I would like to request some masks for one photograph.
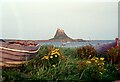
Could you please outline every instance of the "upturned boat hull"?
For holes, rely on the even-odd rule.
[[[0,66],[4,66],[11,67],[26,63],[27,62],[32,58],[36,56],[37,55],[40,48],[39,44],[33,43],[26,43],[22,42],[22,45],[19,40],[19,42],[15,41],[13,42],[1,42],[0,45]]]

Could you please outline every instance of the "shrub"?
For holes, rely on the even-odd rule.
[[[115,47],[110,48],[112,49],[107,50],[107,54],[105,55],[108,55],[108,62],[112,64],[119,64],[120,62],[120,45],[119,47],[117,46]]]
[[[95,47],[89,46],[84,46],[82,47],[77,49],[77,52],[80,58],[84,59],[84,58],[88,59],[93,57],[96,56],[97,53],[95,49],[93,48]]]
[[[39,54],[40,59],[41,58],[46,55],[50,52],[56,48],[52,45],[44,45],[40,47]]]
[[[116,78],[116,70],[114,65],[110,64],[106,64],[104,60],[104,58],[93,57],[92,59],[82,60],[84,61],[78,62],[78,70],[80,75],[80,79],[83,80],[87,80],[85,79],[90,80],[115,80]]]
[[[34,72],[33,76],[30,78],[37,80],[48,80],[52,81],[63,80],[79,80],[79,73],[77,71],[76,64],[77,60],[75,59],[71,59],[71,57],[65,56],[64,56],[58,65],[55,67],[50,66],[45,69],[44,70],[44,66],[41,66],[38,71]]]
[[[22,67],[7,69],[9,68],[3,69],[2,76],[3,74],[3,81],[7,81],[24,80],[22,81],[31,80],[40,80],[38,81],[45,80],[55,81],[60,80],[76,80],[80,81],[93,80],[116,80],[116,78],[120,78],[120,70],[117,68],[114,67],[117,65],[112,64],[107,64],[105,60],[104,62],[104,58],[98,58],[94,56],[95,57],[89,57],[90,53],[86,58],[87,59],[82,58],[84,59],[77,58],[77,55],[76,48],[60,48],[60,49],[53,47],[55,46],[49,45],[51,46],[42,46],[40,50],[38,55],[29,62],[21,66]],[[118,74],[116,77],[116,69]],[[120,64],[116,64],[118,65]]]
[[[98,75],[103,73],[105,71],[104,66],[104,60],[103,62],[104,58],[98,59],[100,58],[94,57],[92,59],[84,60],[80,62],[78,62],[78,70],[81,75],[80,74],[80,78],[81,80],[84,76],[84,79],[95,80],[93,79],[98,79]],[[86,73],[86,71],[87,71],[87,72]],[[89,77],[88,78],[88,76],[89,76]]]
[[[62,56],[59,49],[53,49],[55,50],[51,49],[51,51],[49,51],[47,55],[43,56],[40,60],[40,65],[42,62],[42,65],[49,66],[53,66],[54,67],[58,65],[56,64],[58,64],[60,59]]]
[[[108,56],[108,62],[112,64],[115,64],[118,76],[119,76],[120,76],[120,46],[114,46],[116,47],[112,47],[112,48],[108,50],[106,55]],[[120,78],[120,77],[119,77],[119,78]]]
[[[119,77],[120,75],[120,46],[117,46],[113,47],[107,50],[106,54],[102,54],[101,56],[105,57],[106,62],[109,62],[107,63],[115,65],[118,75]]]
[[[60,48],[61,52],[61,54],[63,54],[65,56],[71,56],[73,58],[78,58],[78,55],[76,51],[77,48]]]

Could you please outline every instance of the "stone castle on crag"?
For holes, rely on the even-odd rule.
[[[81,39],[73,39],[67,36],[67,35],[64,31],[63,29],[58,28],[54,37],[48,40],[55,42],[76,42],[85,41]]]

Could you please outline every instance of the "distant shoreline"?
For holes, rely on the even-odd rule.
[[[18,40],[18,39],[0,39],[0,42],[22,42],[23,43],[25,42],[25,43],[28,42],[28,43],[44,43],[45,44],[45,43],[52,43],[53,44],[55,42],[55,43],[58,42],[59,43],[60,42],[60,43],[72,43],[73,44],[73,42],[75,43],[75,42],[78,43],[79,42],[91,43],[92,42],[93,43],[93,42],[96,43],[96,42],[100,42],[100,43],[104,41],[106,42],[106,41],[111,41],[112,42],[116,40],[85,40],[85,41],[72,41],[72,42],[71,41],[63,42],[62,41],[51,41],[51,40],[20,40],[20,39]],[[68,45],[68,44],[67,45]],[[70,45],[70,44],[69,45]]]
[[[39,39],[35,40],[33,40],[27,39],[29,40],[25,39],[0,39],[0,40],[11,41],[32,41],[45,42],[60,42],[62,41],[58,41],[46,40],[37,40]],[[102,41],[104,40],[83,40],[84,43],[86,41],[86,42],[91,41]],[[83,41],[72,41],[75,42],[81,42]],[[109,41],[114,41],[112,39]],[[75,38],[74,40],[76,40]],[[64,41],[63,40],[63,42],[64,42]],[[67,42],[68,42],[68,41],[67,40]]]
[[[24,40],[20,39],[22,40],[18,39],[0,39],[0,40],[11,41],[28,41],[41,42],[86,42],[86,40],[78,39],[74,39],[73,41],[69,41],[59,40]]]

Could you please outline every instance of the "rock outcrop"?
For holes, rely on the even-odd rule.
[[[49,39],[50,41],[59,42],[70,42],[83,41],[82,39],[78,39],[80,40],[76,39],[76,40],[69,37],[67,35],[64,31],[65,30],[61,29],[58,28],[54,37],[55,38]]]

